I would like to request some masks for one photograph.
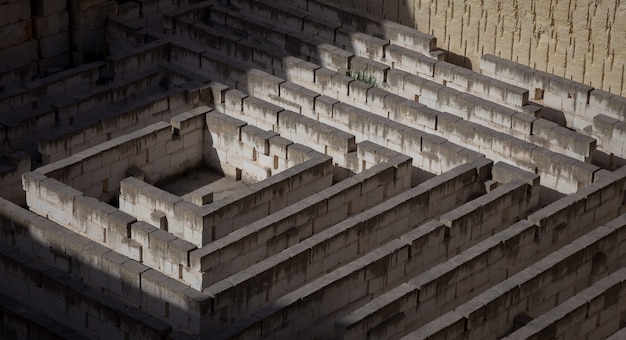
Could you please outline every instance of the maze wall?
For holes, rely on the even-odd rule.
[[[477,70],[483,54],[493,54],[547,72],[616,94],[624,95],[624,70],[623,39],[617,38],[625,28],[619,14],[624,10],[624,3],[617,1],[571,1],[559,0],[505,1],[486,0],[450,1],[368,0],[364,1],[344,0],[324,0],[329,4],[345,6],[379,19],[383,19],[401,23],[437,37],[439,47],[446,51],[447,58],[460,65]]]
[[[11,64],[0,71],[0,134],[4,139],[0,162],[0,297],[0,338],[55,338],[240,339],[331,338],[351,339],[618,338],[624,335],[623,298],[626,210],[625,99],[608,91],[505,59],[505,55],[481,53],[469,70],[456,60],[449,38],[442,40],[405,22],[413,12],[378,1],[266,0],[207,1],[137,0],[122,2],[30,1],[39,25],[60,23],[71,5],[86,14],[54,34],[68,35],[87,53],[105,36],[108,50],[46,76],[32,77],[39,64]],[[21,25],[30,18],[25,14],[0,24]],[[0,6],[26,6],[28,2],[4,1]],[[458,9],[452,3],[443,12]]]

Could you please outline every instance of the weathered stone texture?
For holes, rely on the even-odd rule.
[[[452,1],[444,0],[422,1],[396,0],[383,2],[384,14],[375,6],[370,6],[369,1],[347,1],[329,0],[330,3],[340,3],[376,17],[398,22],[436,36],[437,45],[451,52],[448,56],[449,61],[477,70],[481,55],[493,54],[560,76],[590,85],[617,94],[626,94],[624,83],[626,60],[626,50],[623,36],[626,26],[621,14],[626,8],[626,4],[615,1],[576,1],[558,0],[506,1],[488,0]]]
[[[516,1],[248,0],[87,0],[0,0],[0,28],[5,28],[4,53],[33,52],[18,64],[0,64],[0,195],[27,206],[27,210],[0,198],[0,278],[0,290],[0,322],[0,339],[23,335],[70,338],[73,331],[90,338],[351,338],[484,338],[512,335],[604,338],[622,327],[626,227],[626,100],[601,84],[585,85],[590,63],[620,63],[578,43],[582,26],[599,49],[613,48],[618,16],[603,21],[610,29],[598,32],[599,19],[620,10],[604,2]],[[102,56],[105,60],[63,70],[72,60],[76,65]],[[603,69],[607,87],[618,71]],[[42,318],[19,305],[39,308]],[[7,36],[21,29],[32,33]],[[605,34],[612,41],[594,42]]]

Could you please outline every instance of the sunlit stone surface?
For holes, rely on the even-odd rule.
[[[516,4],[484,1],[446,2],[291,0],[134,1],[0,0],[0,287],[0,338],[205,339],[254,339],[337,338],[348,339],[623,338],[626,269],[622,268],[626,237],[626,100],[622,94],[624,49],[615,48],[622,4],[563,2]]]

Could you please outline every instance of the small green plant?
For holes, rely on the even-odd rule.
[[[374,86],[376,86],[377,80],[375,76],[369,71],[367,65],[364,70],[356,70],[358,71],[348,70],[346,73],[346,75],[356,80],[358,80]]]

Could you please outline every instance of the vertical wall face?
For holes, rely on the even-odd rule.
[[[476,70],[480,56],[489,53],[524,64],[534,68],[578,81],[618,94],[624,94],[623,79],[626,60],[623,33],[626,28],[626,22],[619,19],[626,5],[615,1],[578,1],[558,0],[544,1],[540,0],[524,1],[515,0],[503,1],[490,0],[448,1],[416,1],[415,12],[415,22],[419,30],[431,33],[438,38],[439,46],[461,56],[466,56]]]
[[[39,70],[41,72],[56,68],[66,69],[70,64],[69,10],[67,0],[35,0],[31,2],[32,11],[33,33],[34,37],[38,42],[38,48],[37,55]]]
[[[626,29],[626,21],[620,19],[626,6],[623,2],[603,0],[594,1],[544,0],[503,0],[400,0],[388,1],[374,0],[360,1],[332,0],[331,2],[357,7],[361,11],[406,25],[437,37],[438,47],[450,51],[448,60],[478,70],[480,55],[492,54],[524,64],[534,68],[578,81],[615,94],[626,95],[623,82],[626,62],[626,51],[623,33]]]
[[[37,41],[33,39],[33,26],[31,18],[31,5],[29,0],[4,0],[0,2],[0,65],[16,62],[27,62],[32,60],[36,60],[37,52]]]
[[[478,70],[480,57],[484,54],[492,54],[528,65],[534,68],[578,81],[615,94],[626,95],[623,82],[626,71],[626,50],[622,32],[626,31],[626,22],[620,19],[620,13],[626,9],[626,4],[615,1],[524,0],[420,0],[369,0],[365,1],[325,0],[357,8],[372,15],[401,23],[437,37],[439,47],[448,51],[448,61]],[[66,67],[71,63],[77,65],[94,60],[107,53],[105,34],[106,17],[118,15],[118,3],[111,0],[80,1],[74,0],[5,0],[0,2],[0,22],[0,63],[24,61],[24,55],[38,61],[41,72],[57,67]]]
[[[18,62],[36,61],[38,70],[41,74],[52,71],[91,62],[107,54],[108,50],[105,37],[107,17],[118,15],[118,5],[116,1],[110,0],[94,0],[90,1],[68,0],[0,0],[0,65]]]
[[[118,12],[118,5],[117,1],[107,0],[94,0],[90,1],[76,0],[62,0],[67,1],[70,9],[71,40],[72,48],[72,62],[76,65],[95,61],[109,53],[106,41],[106,21],[109,16],[117,16]]]

